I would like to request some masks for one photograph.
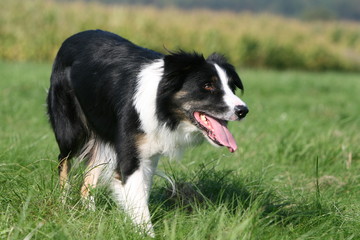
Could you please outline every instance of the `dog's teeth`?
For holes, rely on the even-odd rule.
[[[200,118],[206,125],[209,125],[209,122],[208,122],[206,117],[204,116],[206,115],[201,115]]]

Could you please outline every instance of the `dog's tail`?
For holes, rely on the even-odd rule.
[[[70,158],[79,152],[86,140],[88,133],[86,121],[79,104],[75,96],[74,91],[71,85],[71,62],[64,55],[60,49],[53,66],[50,82],[51,82],[47,100],[47,110],[50,122],[55,134],[60,150],[59,160],[61,161],[66,158]]]

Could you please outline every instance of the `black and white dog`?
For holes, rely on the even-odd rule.
[[[81,191],[83,197],[94,203],[89,191],[100,183],[106,183],[110,186],[115,200],[131,218],[133,222],[150,235],[154,235],[148,207],[149,194],[159,157],[163,155],[173,157],[179,154],[185,146],[190,144],[199,131],[214,145],[227,147],[233,153],[237,148],[236,142],[227,128],[227,121],[241,120],[249,112],[245,103],[234,94],[236,88],[243,90],[243,85],[233,66],[229,64],[223,56],[214,53],[206,59],[200,54],[181,51],[165,55],[137,46],[125,39],[112,33],[99,30],[90,30],[73,35],[63,43],[56,57],[53,67],[50,87],[47,100],[48,114],[60,149],[59,162],[60,183],[64,187],[67,181],[71,158],[75,157],[79,160],[86,159],[87,171]]]

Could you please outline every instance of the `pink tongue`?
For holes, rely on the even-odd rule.
[[[215,135],[215,139],[221,144],[227,147],[228,147],[229,151],[234,153],[237,148],[237,145],[235,140],[233,136],[227,128],[224,122],[219,122],[219,121],[207,115],[206,117],[207,119],[211,124],[214,130]]]

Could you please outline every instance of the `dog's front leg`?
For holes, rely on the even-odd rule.
[[[114,197],[115,200],[118,204],[129,216],[135,225],[137,225],[143,231],[150,236],[155,237],[153,227],[151,223],[151,218],[148,206],[148,202],[152,183],[152,179],[156,169],[158,158],[154,159],[148,160],[141,159],[139,168],[127,177],[124,184],[119,177],[115,177],[112,182],[111,186]]]

